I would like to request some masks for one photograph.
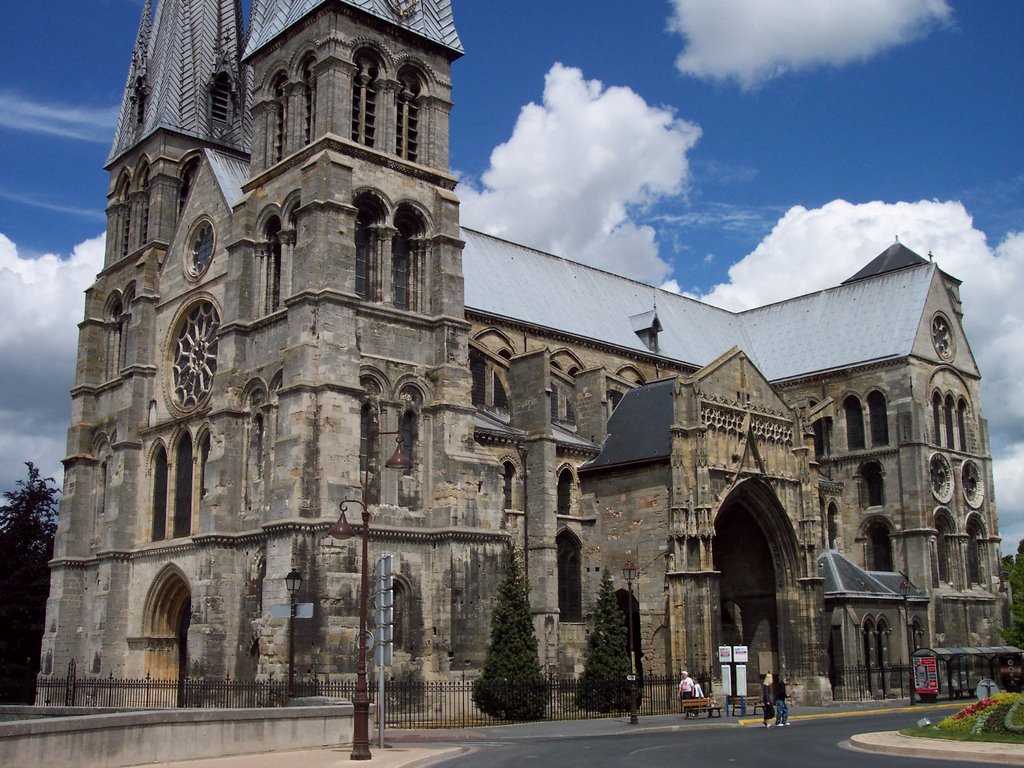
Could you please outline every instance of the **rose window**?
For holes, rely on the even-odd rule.
[[[972,508],[976,508],[980,506],[984,499],[984,485],[978,465],[974,461],[966,460],[963,464],[961,470],[961,478],[964,497],[967,502]]]
[[[952,499],[953,491],[953,478],[951,466],[945,456],[937,453],[930,458],[930,471],[931,489],[934,496],[940,503],[946,504]]]
[[[210,392],[217,365],[217,335],[219,320],[216,310],[211,303],[204,301],[194,307],[183,322],[175,342],[173,365],[174,398],[182,408],[193,408],[199,405]]]
[[[933,346],[939,357],[944,360],[951,360],[954,354],[954,342],[952,332],[948,322],[944,316],[940,315],[936,315],[933,320],[931,325]]]

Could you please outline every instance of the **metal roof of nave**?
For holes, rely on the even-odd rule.
[[[740,313],[734,313],[543,252],[464,228],[463,265],[466,309],[565,333],[649,355],[650,351],[637,334],[633,317],[652,311],[656,296],[659,323],[658,348],[660,356],[701,368],[734,346],[742,349],[769,380],[775,381],[908,355],[915,340],[936,266],[923,260],[919,267],[900,269]]]
[[[461,55],[464,51],[455,26],[450,0],[337,0],[342,3],[362,10],[384,20],[411,31]],[[246,58],[328,0],[253,0],[252,5],[249,36],[245,51]]]

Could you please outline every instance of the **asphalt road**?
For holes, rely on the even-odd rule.
[[[673,731],[641,729],[624,735],[563,735],[553,738],[538,737],[532,740],[504,739],[496,732],[493,738],[463,741],[463,745],[473,747],[468,753],[445,761],[445,768],[623,768],[814,768],[924,768],[928,766],[966,767],[987,765],[982,763],[901,757],[857,752],[841,745],[853,734],[897,729],[914,725],[921,714],[912,712],[889,712],[884,714],[797,720],[790,727],[765,729],[754,725],[740,726],[724,724],[692,725]]]

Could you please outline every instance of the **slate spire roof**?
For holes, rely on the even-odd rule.
[[[855,274],[841,283],[845,285],[860,280],[919,265],[929,263],[924,258],[897,241],[876,257]]]
[[[247,152],[250,145],[251,122],[248,112],[249,79],[239,63],[242,39],[241,0],[158,0],[155,17],[151,0],[146,0],[133,52],[113,144],[108,159],[109,163],[153,133],[161,129],[198,138],[226,148]],[[211,84],[218,75],[226,75],[229,88],[229,120],[218,123],[212,118],[209,97]]]
[[[451,0],[340,0],[343,4],[360,9],[388,22],[401,26],[448,49],[458,56],[465,52],[455,28]],[[328,0],[253,0],[252,4],[249,35],[245,50],[246,58],[317,8],[325,4]]]

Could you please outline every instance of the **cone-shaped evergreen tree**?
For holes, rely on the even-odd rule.
[[[608,571],[604,569],[594,616],[594,626],[588,638],[584,667],[577,695],[577,705],[587,709],[604,712],[628,709],[630,688],[627,676],[631,670],[627,646],[627,629],[625,620],[617,602],[612,580]]]
[[[543,717],[546,704],[545,684],[538,656],[538,644],[530,612],[527,586],[517,552],[510,546],[507,553],[505,574],[491,618],[491,634],[480,677],[474,683],[473,698],[478,707],[487,714],[509,720],[531,720]]]

